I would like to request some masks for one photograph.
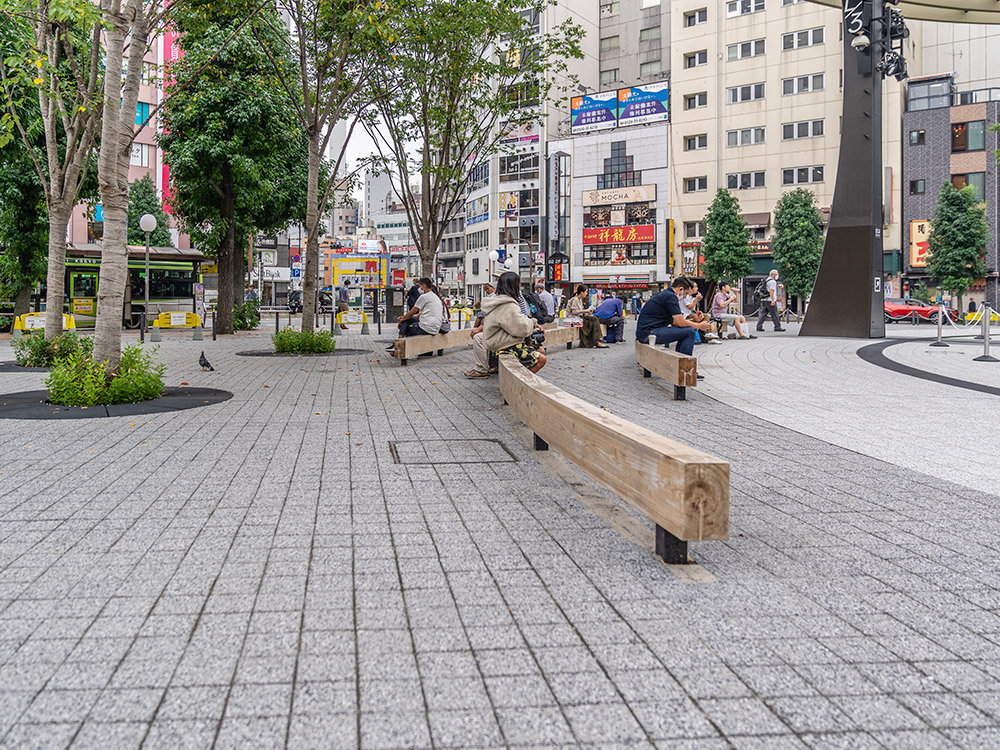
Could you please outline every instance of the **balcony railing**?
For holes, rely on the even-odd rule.
[[[909,97],[907,103],[907,111],[918,111],[964,105],[995,101],[1000,101],[1000,88],[992,87],[962,92],[953,92],[949,94],[935,94],[919,97]]]

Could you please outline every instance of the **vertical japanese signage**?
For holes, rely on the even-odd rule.
[[[910,222],[910,262],[909,264],[911,268],[925,268],[927,265],[930,249],[929,241],[930,237],[930,223],[926,220],[915,220]]]

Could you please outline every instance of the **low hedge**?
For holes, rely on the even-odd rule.
[[[105,363],[94,362],[90,354],[79,350],[56,360],[52,371],[44,383],[49,391],[49,402],[54,404],[86,407],[98,405],[132,403],[158,398],[163,393],[163,379],[165,365],[152,362],[151,352],[143,350],[142,345],[136,344],[123,348],[119,368],[109,376]]]
[[[44,330],[40,329],[26,332],[12,342],[16,360],[18,365],[26,367],[48,367],[53,365],[57,359],[67,357],[79,352],[89,357],[92,352],[94,343],[91,337],[78,336],[74,333],[64,332],[50,340],[45,339]]]
[[[316,331],[300,331],[287,327],[271,336],[277,353],[328,353],[334,351],[336,342],[332,334],[326,330]]]

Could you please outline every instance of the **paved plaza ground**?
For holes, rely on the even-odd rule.
[[[552,454],[535,454],[501,408],[496,379],[466,381],[471,350],[415,361],[403,369],[383,351],[389,336],[346,334],[339,345],[369,350],[357,355],[291,359],[236,356],[269,345],[265,331],[201,343],[166,334],[158,354],[168,365],[167,383],[228,389],[233,399],[200,409],[148,416],[46,421],[0,420],[0,748],[395,748],[414,747],[919,748],[1000,746],[1000,466],[1000,364],[975,364],[973,342],[934,351],[913,336],[930,336],[930,328],[890,327],[889,334],[910,337],[884,351],[889,360],[986,387],[977,391],[876,366],[856,354],[870,342],[798,338],[791,332],[696,349],[705,378],[684,403],[671,401],[669,385],[640,377],[629,342],[604,350],[553,351],[542,377],[614,413],[732,462],[730,540],[690,544],[697,566],[665,566],[653,555],[653,527]],[[0,373],[2,393],[41,388],[42,373]],[[217,370],[203,373],[196,362],[202,348]],[[13,358],[4,339],[0,360]]]

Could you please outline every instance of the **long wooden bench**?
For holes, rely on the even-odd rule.
[[[406,366],[408,360],[427,353],[436,353],[441,356],[446,349],[471,345],[470,328],[459,329],[454,328],[447,334],[411,336],[398,339],[394,342],[394,350],[392,356],[400,360],[401,365]],[[546,333],[546,346],[566,343],[567,349],[571,349],[574,342],[579,342],[580,327],[570,327],[558,328],[554,322],[542,326]]]
[[[654,375],[674,385],[674,400],[686,400],[686,387],[697,387],[697,359],[692,356],[682,354],[664,347],[656,347],[636,341],[635,346],[635,359],[637,363],[643,370],[643,377],[648,378]]]
[[[722,540],[728,538],[729,496],[729,463],[653,432],[606,411],[564,391],[520,365],[514,357],[504,355],[500,363],[500,390],[504,401],[534,434],[535,450],[546,450],[552,446],[585,473],[649,518],[656,525],[656,552],[668,564],[688,563],[687,546],[688,541]]]

